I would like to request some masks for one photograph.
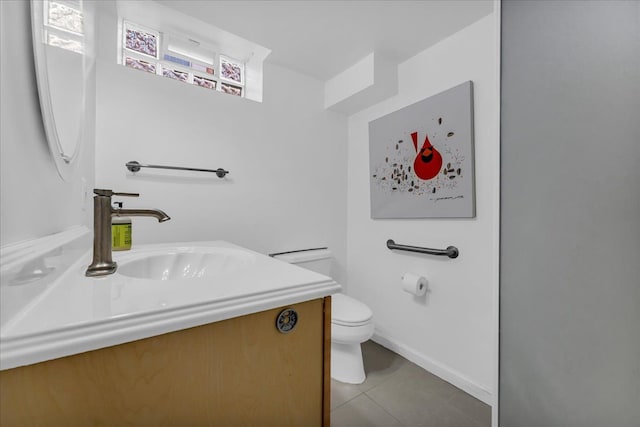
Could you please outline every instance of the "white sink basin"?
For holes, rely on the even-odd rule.
[[[255,262],[255,256],[251,253],[229,248],[213,248],[193,247],[191,248],[176,248],[169,251],[140,254],[133,259],[128,259],[118,262],[118,273],[132,278],[155,280],[164,280],[203,279],[225,275],[235,272]]]

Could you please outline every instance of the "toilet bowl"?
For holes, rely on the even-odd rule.
[[[366,377],[364,369],[361,348],[361,343],[371,338],[374,331],[371,309],[363,303],[344,294],[340,293],[332,295],[331,322],[331,378],[344,383],[357,384],[363,383]],[[314,250],[304,250],[275,255],[274,258],[329,276],[331,263],[331,252],[327,249],[318,249]]]
[[[364,369],[361,348],[361,343],[371,338],[374,331],[372,319],[372,312],[369,307],[359,301],[344,294],[333,294],[332,299],[331,342],[331,377],[338,381],[353,384],[360,384],[365,381],[366,376]]]

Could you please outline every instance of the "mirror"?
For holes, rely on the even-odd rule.
[[[60,176],[66,181],[70,180],[77,165],[83,141],[87,138],[86,131],[86,120],[87,102],[94,99],[88,96],[88,84],[95,65],[94,44],[94,15],[90,7],[92,3],[79,0],[31,0],[32,33],[37,83],[41,109],[47,141]]]

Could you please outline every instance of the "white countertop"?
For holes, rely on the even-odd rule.
[[[127,252],[114,253],[113,259],[120,264],[146,253],[166,250],[170,251],[182,247],[230,248],[252,254],[252,261],[237,271],[213,277],[162,281],[132,278],[118,273],[100,278],[86,278],[84,273],[92,255],[88,251],[50,283],[43,285],[30,301],[21,304],[21,309],[3,321],[0,330],[0,369],[9,369],[149,337],[331,295],[340,291],[340,286],[329,277],[285,263],[224,241],[212,241],[147,245],[140,245]],[[20,288],[10,288],[15,295]]]

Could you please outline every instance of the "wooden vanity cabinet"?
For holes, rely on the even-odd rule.
[[[330,297],[318,299],[84,353],[0,372],[0,425],[5,426],[203,426],[329,426],[330,394]],[[298,314],[298,321],[294,329],[287,333],[280,333],[275,326],[277,315],[285,308],[294,308]]]

